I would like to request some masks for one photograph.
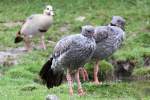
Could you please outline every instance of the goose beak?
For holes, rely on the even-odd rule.
[[[50,15],[54,16],[55,15],[53,11],[52,12],[51,10]]]

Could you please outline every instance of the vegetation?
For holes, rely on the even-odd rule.
[[[38,74],[40,69],[51,53],[52,53],[53,47],[48,41],[52,41],[57,42],[61,37],[65,35],[79,33],[80,31],[80,27],[87,24],[98,25],[105,25],[109,23],[113,15],[119,15],[124,17],[127,21],[126,26],[126,39],[121,49],[118,50],[112,57],[116,60],[133,60],[137,61],[134,73],[141,75],[145,75],[145,71],[149,73],[149,68],[142,67],[140,66],[144,66],[144,56],[150,57],[150,19],[150,0],[75,0],[77,1],[69,0],[1,0],[0,3],[0,51],[4,51],[10,48],[14,48],[21,47],[24,43],[16,44],[12,43],[14,42],[15,33],[20,29],[20,25],[15,23],[20,23],[30,15],[34,13],[41,13],[45,4],[52,4],[55,10],[54,23],[50,30],[46,34],[46,42],[48,49],[44,51],[45,50],[33,50],[32,52],[26,53],[18,57],[19,62],[17,65],[7,66],[0,65],[0,100],[20,100],[18,99],[26,100],[43,100],[47,94],[56,94],[60,99],[65,100],[71,99],[84,100],[96,100],[103,99],[110,100],[114,99],[137,100],[137,99],[148,100],[150,99],[150,81],[142,82],[104,82],[104,84],[100,86],[95,86],[88,82],[84,82],[83,86],[87,93],[84,97],[80,97],[77,95],[77,91],[75,91],[75,95],[69,98],[67,84],[62,84],[61,86],[50,89],[49,90],[39,82]],[[102,65],[103,73],[110,72],[113,70],[113,65],[103,60]],[[88,64],[86,69],[89,69],[90,76],[92,79],[93,64]],[[76,18],[80,16],[84,16],[86,20],[82,21],[77,21]],[[61,31],[61,28],[66,28],[67,31]],[[38,42],[38,38],[35,38],[36,46]],[[75,83],[75,89],[77,86]]]
[[[145,67],[147,68],[143,67],[141,68],[135,69],[133,73],[133,75],[138,76],[146,76],[150,75],[150,67]]]

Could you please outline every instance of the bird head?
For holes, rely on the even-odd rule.
[[[126,29],[124,29],[125,27],[125,19],[120,16],[113,16],[110,24],[112,26],[117,26],[124,30]]]
[[[45,15],[53,16],[54,14],[53,7],[51,5],[47,5],[43,12]]]
[[[87,37],[93,37],[94,35],[95,27],[94,27],[90,25],[85,25],[87,26],[82,26],[82,29],[81,34],[82,34]]]

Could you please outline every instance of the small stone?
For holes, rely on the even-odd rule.
[[[56,95],[52,94],[48,94],[50,95],[47,95],[46,100],[59,100],[59,99]]]
[[[74,20],[82,22],[85,20],[85,17],[83,16],[79,16]]]

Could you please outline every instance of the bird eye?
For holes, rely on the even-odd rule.
[[[91,31],[89,30],[86,32],[91,33]]]
[[[117,22],[122,22],[119,20],[117,20]]]
[[[49,8],[46,9],[49,10]]]

